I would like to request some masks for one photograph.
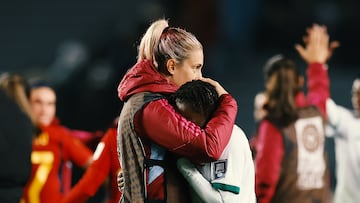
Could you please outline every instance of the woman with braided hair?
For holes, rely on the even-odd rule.
[[[189,159],[181,158],[176,162],[179,170],[188,182],[195,192],[193,195],[193,202],[243,202],[256,203],[254,183],[255,179],[254,168],[254,163],[252,157],[248,139],[242,129],[235,124],[234,126],[230,140],[219,160],[207,163],[192,163]],[[189,120],[202,127],[206,126],[207,122],[212,116],[217,107],[219,98],[214,86],[206,82],[199,80],[194,80],[184,84],[174,93],[170,96],[169,100],[176,110],[183,115]]]

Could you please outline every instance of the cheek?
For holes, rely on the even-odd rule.
[[[197,80],[201,78],[202,78],[202,74],[201,69],[193,69],[192,73],[194,78],[192,78]]]
[[[41,106],[37,105],[33,105],[32,104],[31,109],[33,113],[33,114],[37,115],[41,113],[42,109],[41,111]]]
[[[48,108],[48,114],[52,116],[56,115],[55,114],[55,107],[52,106]]]
[[[198,79],[198,75],[193,73],[191,75],[190,74],[188,78],[190,79],[187,81],[190,81]]]
[[[201,76],[201,71],[199,75],[199,71],[194,71],[194,69],[188,68],[182,67],[184,68],[178,69],[178,70],[174,75],[172,81],[173,82],[177,85],[180,86],[187,82],[197,79],[199,79]]]
[[[196,79],[196,75],[192,72],[194,71],[189,70],[191,71],[184,71],[181,75],[180,81],[181,79],[182,83],[181,81],[182,84],[181,85],[185,83],[193,80]]]
[[[190,80],[193,80],[201,78],[202,75],[200,70],[198,69],[190,69],[188,72],[188,78],[189,76]]]

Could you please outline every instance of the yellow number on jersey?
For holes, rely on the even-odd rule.
[[[34,178],[29,187],[28,196],[29,194],[29,202],[32,203],[40,203],[40,193],[47,179],[54,162],[54,156],[52,152],[48,151],[33,151],[31,155],[31,160],[32,164],[39,164],[39,166],[34,176]]]

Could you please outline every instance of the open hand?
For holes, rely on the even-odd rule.
[[[329,42],[329,35],[328,35],[326,26],[321,26],[315,23],[312,27],[307,29],[307,35],[303,37],[303,42],[304,40],[305,47],[302,46],[298,44],[294,45],[296,49],[300,55],[308,64],[313,63],[320,63],[324,64],[329,60],[333,53],[333,51],[341,44],[337,41],[335,41]]]

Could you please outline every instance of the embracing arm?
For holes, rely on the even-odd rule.
[[[196,161],[205,162],[211,161],[219,159],[230,138],[235,120],[237,111],[237,104],[234,98],[229,94],[223,94],[220,98],[220,105],[214,113],[204,129],[198,126],[194,123],[186,119],[181,115],[170,105],[166,99],[157,100],[150,103],[143,109],[142,122],[145,133],[151,140],[164,147],[168,150]]]

